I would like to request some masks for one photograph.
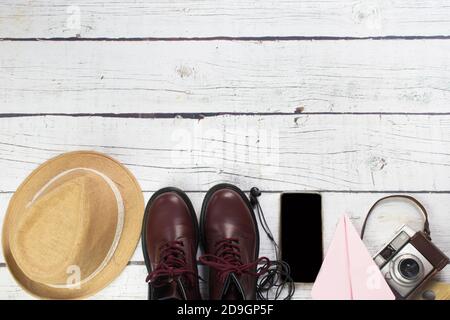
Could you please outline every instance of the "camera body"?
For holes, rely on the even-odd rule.
[[[423,232],[416,232],[408,226],[403,225],[389,242],[374,256],[374,260],[380,269],[382,274],[398,299],[406,299],[410,297],[429,279],[448,264],[449,260],[428,238]]]

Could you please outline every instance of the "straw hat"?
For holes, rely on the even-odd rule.
[[[110,157],[99,153],[82,151],[63,154],[46,162],[34,171],[17,190],[10,202],[3,226],[2,244],[5,259],[9,269],[15,279],[26,291],[35,296],[48,299],[77,299],[89,296],[101,290],[117,277],[126,266],[135,250],[139,238],[144,209],[144,202],[141,190],[135,178],[125,167]]]

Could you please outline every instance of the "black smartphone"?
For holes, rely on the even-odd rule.
[[[323,259],[322,226],[322,203],[320,194],[312,193],[281,193],[281,252],[282,260],[288,263],[291,269],[291,276],[294,282],[299,282],[310,283],[314,282],[319,272]]]

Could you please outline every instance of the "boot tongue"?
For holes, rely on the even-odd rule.
[[[162,286],[154,287],[153,290],[153,298],[156,300],[186,300],[186,296],[181,282],[179,278],[170,282]]]
[[[224,283],[223,291],[222,292],[222,299],[227,300],[245,300],[245,296],[244,291],[239,281],[234,273],[230,273],[226,279]]]

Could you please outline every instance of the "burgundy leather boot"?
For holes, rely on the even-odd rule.
[[[194,300],[201,299],[199,288],[196,256],[199,236],[197,219],[192,205],[186,194],[177,188],[164,188],[155,193],[150,200],[146,208],[142,232],[142,244],[145,261],[149,273],[146,281],[149,283],[149,300]]]
[[[227,184],[221,184],[212,188],[207,194],[203,203],[201,215],[200,230],[202,239],[202,243],[205,253],[199,260],[209,267],[209,297],[213,300],[256,300],[257,266],[259,262],[265,262],[266,258],[258,259],[259,249],[259,236],[257,223],[253,210],[247,197],[240,189],[235,186]]]

